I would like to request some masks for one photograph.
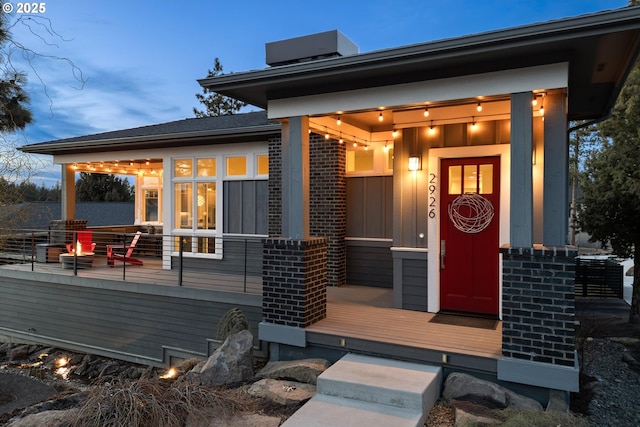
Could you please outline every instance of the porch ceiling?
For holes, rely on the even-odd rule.
[[[457,38],[355,55],[280,66],[259,70],[229,74],[200,80],[201,85],[219,93],[265,108],[269,100],[384,86],[563,62],[569,62],[569,120],[592,119],[604,116],[612,106],[637,55],[640,42],[640,6],[621,9]]]

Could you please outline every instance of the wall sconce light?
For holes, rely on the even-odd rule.
[[[416,156],[412,156],[410,157],[409,158],[408,169],[411,171],[416,171],[421,169],[420,161],[420,157]]]

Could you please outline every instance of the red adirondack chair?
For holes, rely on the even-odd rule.
[[[114,244],[106,245],[107,253],[107,262],[110,267],[114,267],[114,261],[117,260],[136,265],[141,266],[144,264],[141,260],[131,257],[138,241],[142,233],[139,231],[137,231],[130,244]]]

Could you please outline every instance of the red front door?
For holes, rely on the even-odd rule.
[[[499,157],[448,159],[441,161],[441,192],[440,233],[441,309],[494,315],[498,315],[499,279],[499,192],[500,178],[499,173],[500,161]]]

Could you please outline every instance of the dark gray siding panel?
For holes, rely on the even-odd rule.
[[[266,235],[268,232],[268,181],[264,180],[258,181],[225,181],[223,184],[223,198],[224,202],[223,221],[224,222],[223,229],[225,233],[250,234],[262,234]]]
[[[374,176],[372,177],[355,177],[347,178],[347,236],[363,238],[392,238],[393,176]]]
[[[402,300],[404,309],[427,312],[427,260],[405,259],[402,262],[402,291],[403,295]]]
[[[197,271],[200,269],[205,270],[212,274],[219,273],[243,276],[246,272],[247,276],[258,277],[262,276],[263,245],[260,239],[224,238],[223,243],[223,259],[204,259],[183,257],[183,268]],[[178,257],[172,257],[172,269],[178,268]]]
[[[351,241],[347,240],[346,244],[347,250],[347,284],[389,288],[393,288],[393,264],[392,255],[390,250],[391,242],[361,241]]]
[[[261,316],[261,306],[245,305],[241,303],[226,303],[167,295],[124,291],[115,289],[33,281],[3,276],[0,288],[0,332],[31,337],[35,340],[77,350],[112,356],[126,360],[159,364],[165,359],[163,346],[189,354],[204,356],[209,352],[209,339],[215,339],[219,320],[231,308],[238,307],[245,313],[256,337]]]

